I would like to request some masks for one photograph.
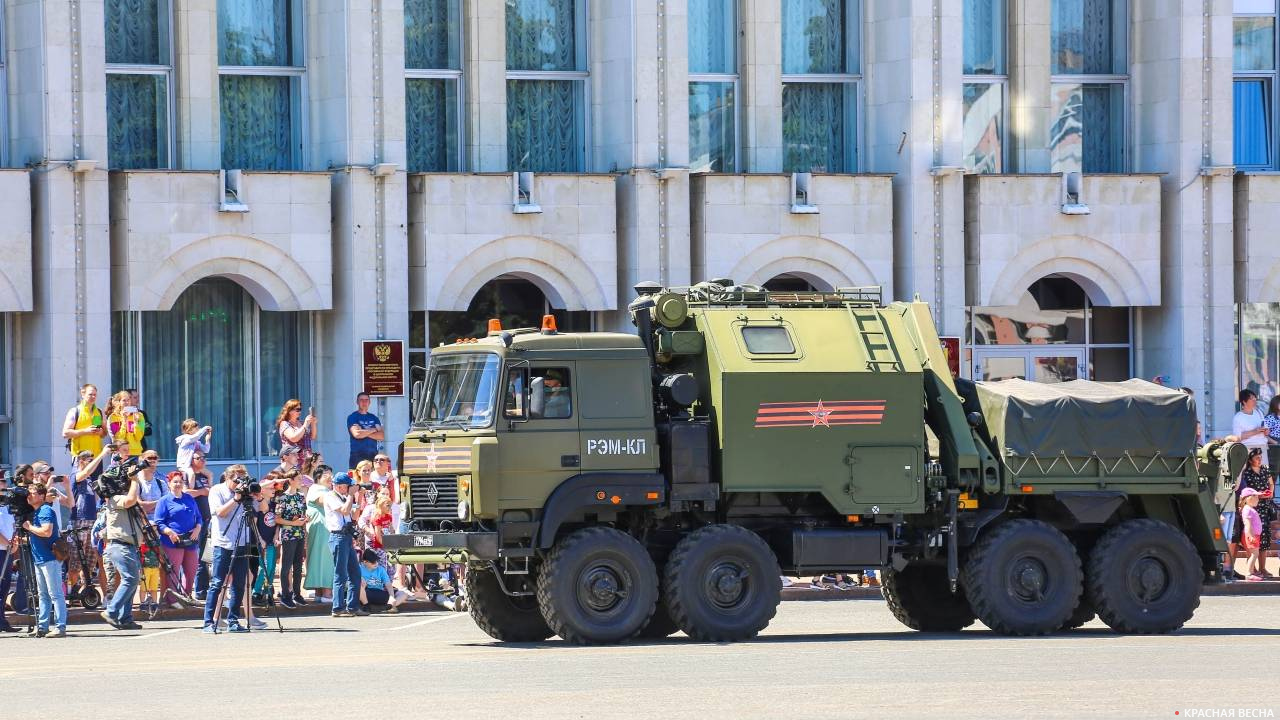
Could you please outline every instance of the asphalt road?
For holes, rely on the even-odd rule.
[[[1192,624],[1174,636],[1116,636],[1097,621],[1074,633],[1035,639],[1004,638],[979,628],[952,635],[924,636],[897,625],[879,600],[784,603],[770,628],[756,641],[733,645],[695,644],[679,635],[666,641],[610,647],[573,647],[556,640],[537,645],[500,646],[479,631],[465,614],[427,613],[335,620],[325,617],[289,617],[285,631],[204,637],[190,622],[152,622],[141,631],[121,632],[102,626],[74,626],[67,640],[0,637],[0,717],[209,718],[359,717],[364,718],[699,718],[992,717],[1151,718],[1196,717],[1195,710],[1249,709],[1269,718],[1280,714],[1274,669],[1280,650],[1280,597],[1207,597]]]

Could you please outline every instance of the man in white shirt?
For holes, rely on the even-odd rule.
[[[353,481],[349,475],[344,474],[335,477],[333,491],[324,496],[325,524],[330,533],[329,548],[334,561],[334,575],[331,612],[333,617],[347,617],[369,615],[359,605],[360,570],[354,547],[356,510],[355,501],[357,495],[351,491]]]
[[[209,489],[210,523],[208,543],[213,545],[209,587],[206,595],[203,632],[212,634],[216,632],[214,613],[222,599],[222,592],[230,575],[229,599],[231,608],[227,611],[228,633],[249,632],[238,620],[247,577],[249,534],[243,503],[246,499],[241,488],[241,478],[233,473],[227,476],[226,481]]]
[[[1263,416],[1257,405],[1257,396],[1252,390],[1244,389],[1239,392],[1238,398],[1241,410],[1234,415],[1232,422],[1232,434],[1236,436],[1240,442],[1251,449],[1256,448],[1263,450],[1262,456],[1264,465],[1268,464],[1268,438],[1266,434],[1266,429],[1262,426]]]

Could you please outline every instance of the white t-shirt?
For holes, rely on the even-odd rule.
[[[404,507],[399,497],[399,488],[397,479],[394,471],[384,475],[375,472],[370,474],[370,481],[381,488],[384,485],[389,485],[391,492],[391,497],[393,501],[391,510],[393,521],[393,528],[398,528],[403,514]]]
[[[11,539],[15,531],[15,523],[14,519],[7,508],[0,507],[0,536]],[[0,547],[0,555],[8,548]],[[0,602],[5,601],[1,597]]]
[[[1232,423],[1232,434],[1240,438],[1241,443],[1250,448],[1259,448],[1266,449],[1268,445],[1268,439],[1265,433],[1258,434],[1247,438],[1242,438],[1243,433],[1261,428],[1264,416],[1255,406],[1253,414],[1238,412],[1234,415]],[[1267,457],[1264,452],[1263,463],[1267,465]]]
[[[325,516],[326,528],[332,533],[340,532],[344,526],[351,522],[349,517],[338,512],[345,504],[350,495],[345,496],[333,490],[324,496]],[[356,507],[353,502],[352,508]]]
[[[226,517],[219,516],[216,511],[231,500],[234,494],[228,483],[221,483],[210,489],[209,500],[211,510],[209,542],[224,549],[234,549],[248,544],[248,530],[243,509],[238,507],[231,510]]]

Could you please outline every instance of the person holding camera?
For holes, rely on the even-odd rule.
[[[287,483],[286,491],[276,499],[276,521],[279,526],[281,602],[285,607],[292,608],[305,603],[301,593],[305,544],[305,528],[307,524],[306,498],[302,491],[302,474],[296,471],[289,471],[283,476]]]
[[[80,402],[67,411],[61,434],[67,441],[67,448],[73,457],[86,449],[96,455],[102,450],[103,440],[107,432],[102,412],[96,405],[98,389],[93,384],[84,384],[80,392]]]
[[[357,516],[356,493],[351,490],[353,481],[349,475],[339,475],[334,480],[333,490],[324,497],[325,524],[330,533],[329,548],[334,563],[333,602],[331,613],[333,617],[348,617],[369,615],[359,605],[360,570],[354,546],[358,526],[355,521]]]
[[[146,514],[153,518],[159,501],[169,495],[169,487],[157,475],[156,471],[159,460],[158,453],[154,450],[149,450],[144,452],[139,456],[140,470],[138,477],[139,487],[139,498],[140,504]]]
[[[31,518],[22,522],[22,528],[28,532],[28,542],[34,564],[34,573],[39,595],[39,610],[35,635],[39,637],[62,638],[66,636],[67,609],[62,580],[62,565],[55,555],[53,546],[59,537],[58,525],[54,508],[46,503],[47,489],[43,484],[31,485],[27,500],[34,513]],[[50,631],[51,622],[56,623],[56,630]]]
[[[228,633],[247,633],[250,629],[240,624],[241,602],[246,589],[250,540],[247,518],[248,508],[256,508],[257,504],[251,493],[255,484],[238,473],[228,473],[224,478],[224,482],[210,489],[209,498],[211,517],[208,542],[213,546],[209,588],[206,597],[203,624],[203,632],[211,634],[217,632],[214,616],[225,592],[230,602],[227,612]]]
[[[189,596],[193,588],[198,562],[198,544],[201,533],[201,514],[195,498],[186,492],[186,481],[181,471],[174,471],[168,474],[169,494],[158,502],[155,514],[155,523],[160,534],[163,550],[172,567],[181,570],[182,590],[184,595]],[[168,578],[164,578],[165,587],[162,602],[169,601]],[[180,610],[183,606],[175,598],[170,607]]]
[[[109,624],[118,629],[142,629],[133,619],[133,598],[139,585],[142,571],[141,545],[142,541],[142,529],[133,514],[133,508],[139,505],[138,464],[123,457],[128,451],[122,446],[126,452],[116,456],[114,467],[107,471],[99,482],[102,490],[100,496],[107,495],[103,512],[104,564],[109,565],[119,582],[105,609],[100,615]]]
[[[190,459],[190,467],[184,471],[186,494],[194,499],[201,518],[201,530],[197,545],[197,554],[198,562],[192,597],[198,602],[204,603],[209,581],[208,563],[205,554],[210,524],[209,492],[214,483],[212,474],[206,466],[206,460],[204,452],[195,452]]]

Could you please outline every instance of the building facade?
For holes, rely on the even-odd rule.
[[[65,456],[58,429],[81,384],[139,389],[163,457],[186,416],[216,426],[212,460],[272,464],[277,410],[290,397],[317,408],[321,451],[345,459],[344,420],[360,387],[360,342],[404,338],[417,365],[437,343],[481,332],[488,316],[516,326],[553,312],[562,329],[623,329],[632,284],[646,279],[677,286],[715,277],[788,290],[879,284],[887,297],[928,301],[943,334],[961,338],[963,373],[976,378],[1024,377],[1044,381],[1165,376],[1196,391],[1207,432],[1228,429],[1238,386],[1276,396],[1280,372],[1280,200],[1276,0],[363,0],[3,0],[0,183],[0,465]],[[407,398],[385,398],[375,407],[394,436],[407,422]]]

